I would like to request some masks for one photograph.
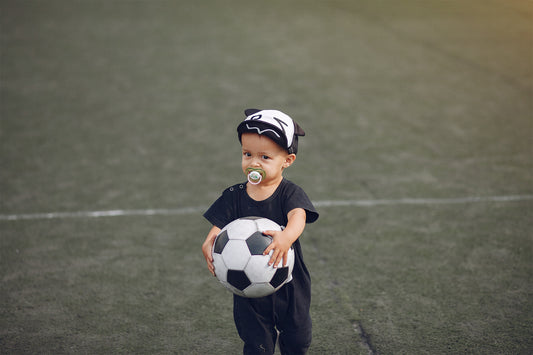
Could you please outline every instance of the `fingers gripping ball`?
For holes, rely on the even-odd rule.
[[[272,242],[272,237],[261,234],[267,230],[282,230],[278,224],[266,218],[254,217],[246,217],[235,220],[222,229],[215,240],[213,250],[213,255],[216,277],[227,289],[240,296],[252,298],[263,297],[271,294],[278,290],[286,283],[292,280],[292,272],[294,265],[294,251],[292,247],[289,249],[287,266],[283,266],[282,260],[277,268],[268,265],[271,255],[263,255],[264,250]]]

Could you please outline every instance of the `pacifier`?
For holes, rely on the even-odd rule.
[[[265,176],[265,171],[259,168],[248,168],[246,169],[248,182],[254,185],[258,184],[262,181]]]

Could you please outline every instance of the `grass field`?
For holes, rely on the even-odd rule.
[[[240,354],[242,345],[233,325],[231,295],[209,275],[200,248],[210,226],[201,213],[227,186],[245,180],[240,169],[240,149],[235,130],[246,107],[279,108],[294,117],[306,131],[297,161],[285,175],[305,189],[322,215],[301,237],[306,262],[312,274],[314,338],[309,354],[530,354],[533,349],[533,3],[529,0],[396,0],[192,1],[66,1],[1,0],[0,11],[0,353],[95,354],[129,353]],[[104,211],[108,216],[95,217],[94,211]]]

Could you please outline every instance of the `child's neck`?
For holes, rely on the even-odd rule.
[[[253,200],[258,201],[262,201],[267,199],[272,196],[281,183],[283,176],[280,179],[270,184],[261,184],[255,185],[248,183],[246,185],[246,192]]]

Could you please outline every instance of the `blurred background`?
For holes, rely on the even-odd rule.
[[[6,352],[131,352],[240,353],[240,343],[231,318],[231,298],[208,274],[199,248],[210,226],[200,214],[227,186],[245,180],[240,168],[240,150],[235,129],[249,107],[286,111],[306,130],[296,162],[285,176],[304,188],[312,200],[323,206],[320,221],[307,227],[303,242],[314,282],[315,353],[454,353],[458,352],[527,353],[533,345],[531,317],[533,154],[533,7],[531,1],[385,0],[375,1],[317,0],[276,1],[60,1],[0,1],[0,230],[1,300],[0,345]],[[173,216],[33,219],[33,213],[150,210],[182,210]],[[356,206],[360,201],[393,201],[371,209]],[[398,205],[394,200],[419,199],[419,205]]]

